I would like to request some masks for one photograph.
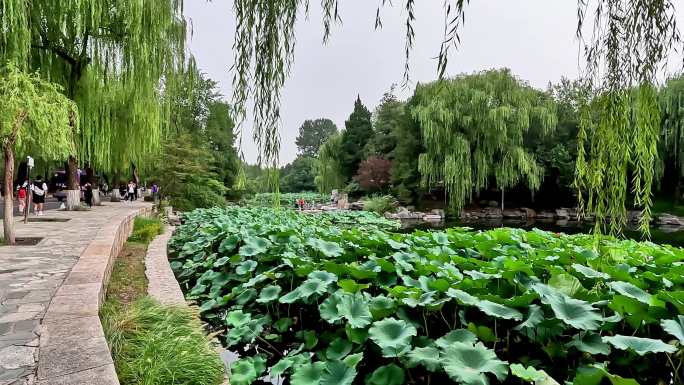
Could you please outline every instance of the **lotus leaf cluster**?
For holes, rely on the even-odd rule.
[[[287,209],[232,207],[225,209],[197,210],[187,214],[169,244],[171,265],[188,298],[199,305],[202,318],[212,325],[225,345],[242,357],[232,365],[231,385],[246,385],[279,378],[292,385],[509,384],[593,385],[606,384],[683,384],[684,376],[684,250],[665,245],[589,235],[567,235],[541,231],[503,228],[481,232],[459,227],[441,231],[397,232],[397,224],[365,211],[309,214]]]

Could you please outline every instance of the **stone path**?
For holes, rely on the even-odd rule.
[[[43,222],[17,223],[17,237],[45,237],[37,246],[0,246],[0,385],[25,385],[37,383],[38,358],[50,360],[51,350],[47,335],[42,337],[47,308],[59,309],[61,296],[55,296],[69,274],[70,279],[79,273],[86,279],[90,271],[70,273],[84,251],[102,228],[112,221],[148,206],[147,203],[140,202],[131,204],[107,203],[92,210],[72,212],[52,211],[40,218],[69,218],[69,222]],[[49,333],[52,338],[62,333],[88,333],[88,329],[79,329],[75,315],[73,320],[60,319],[59,327]],[[98,307],[97,301],[93,304],[84,302],[83,306]]]
[[[185,305],[186,303],[180,287],[170,267],[167,255],[167,244],[173,232],[174,227],[166,226],[164,233],[154,239],[148,247],[145,263],[145,273],[148,280],[148,294],[161,303],[169,305]]]

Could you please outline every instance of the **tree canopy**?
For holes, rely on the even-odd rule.
[[[364,158],[364,149],[373,134],[371,119],[371,114],[367,107],[362,103],[360,97],[357,97],[354,106],[354,110],[345,122],[345,129],[342,133],[341,143],[340,168],[343,177],[348,181],[356,174],[359,164]]]
[[[338,130],[336,125],[330,119],[324,118],[312,120],[306,120],[299,129],[299,133],[295,141],[300,155],[311,157],[315,157],[322,144],[331,136],[337,133]]]
[[[474,189],[478,190],[487,186],[489,178],[494,177],[497,188],[506,188],[516,185],[522,178],[531,189],[539,188],[542,172],[533,155],[523,147],[523,137],[534,123],[539,125],[540,133],[547,133],[554,129],[557,121],[554,105],[541,99],[537,91],[524,84],[505,70],[492,70],[470,75],[463,75],[452,79],[420,86],[416,90],[415,98],[417,102],[410,113],[419,122],[426,152],[420,155],[418,167],[425,185],[444,184],[451,206],[459,212],[470,198]]]

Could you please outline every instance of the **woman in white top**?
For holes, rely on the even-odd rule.
[[[128,200],[132,202],[134,200],[135,192],[135,183],[132,181],[130,181],[127,187],[127,196]]]
[[[39,175],[31,186],[32,196],[33,194],[34,211],[36,215],[40,216],[44,215],[43,210],[45,200],[45,196],[47,193],[48,188],[46,184]]]

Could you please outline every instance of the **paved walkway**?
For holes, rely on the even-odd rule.
[[[57,292],[85,249],[95,237],[99,230],[112,220],[150,205],[142,202],[130,204],[116,203],[107,203],[92,210],[71,212],[55,211],[48,212],[43,218],[69,218],[68,222],[30,222],[29,224],[17,223],[17,237],[45,237],[37,246],[0,246],[0,385],[26,385],[36,383],[36,371],[39,354],[39,346],[43,346],[45,341],[40,340],[41,328],[46,312]],[[46,352],[41,352],[41,358]]]

